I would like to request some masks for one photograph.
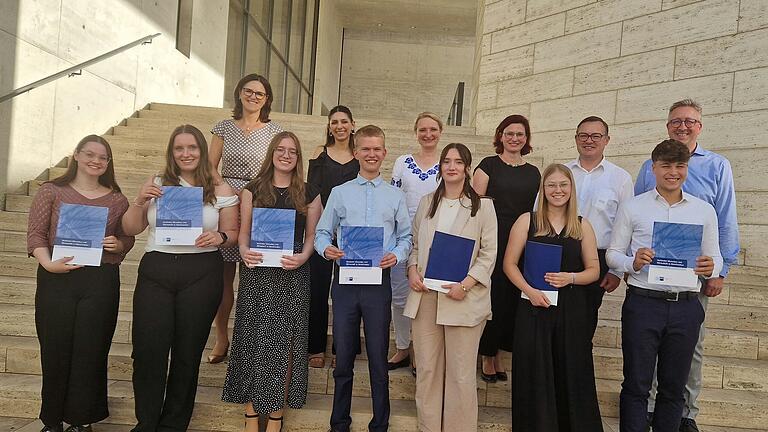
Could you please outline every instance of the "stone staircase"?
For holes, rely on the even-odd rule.
[[[768,431],[768,291],[762,286],[768,273],[768,268],[740,266],[733,269],[724,293],[710,303],[706,321],[710,330],[705,343],[704,389],[701,398],[702,413],[699,418],[703,431]],[[0,211],[0,416],[35,419],[39,411],[40,372],[39,351],[34,325],[35,260],[26,256],[26,223],[29,204],[41,181],[33,180],[21,191],[7,195],[5,211]],[[105,137],[113,148],[118,181],[129,199],[133,198],[139,186],[149,175],[160,171],[169,133],[180,123],[192,123],[207,133],[215,122],[229,116],[229,110],[222,109],[153,104],[112,129]],[[99,430],[127,430],[134,421],[131,382],[130,336],[132,295],[146,234],[142,234],[123,264],[120,312],[109,362],[111,416]],[[595,339],[594,357],[600,403],[607,431],[617,431],[618,401],[621,379],[620,309],[624,291],[620,289],[605,298]],[[242,429],[242,407],[219,401],[226,364],[211,365],[202,362],[199,387],[191,428],[196,430],[237,431]],[[287,411],[285,431],[323,431],[327,429],[333,391],[332,370],[310,369],[309,399],[304,409]],[[478,379],[480,410],[480,431],[511,431],[511,397],[509,383],[487,384]],[[414,399],[415,381],[406,369],[390,373],[393,431],[416,431],[416,420]],[[382,120],[357,119],[357,126],[375,122],[386,130],[388,155],[384,170],[388,178],[392,163],[398,155],[414,150],[415,144],[411,120]],[[306,158],[323,139],[325,119],[321,117],[274,113],[273,119],[299,136]],[[353,430],[365,431],[370,414],[367,364],[364,350],[357,363],[353,407]],[[474,128],[446,127],[441,143],[464,142],[473,152],[475,163],[492,152],[491,137],[475,135]],[[537,154],[529,160],[538,166],[563,156],[560,152],[549,157]],[[50,169],[43,177],[52,178],[63,173],[64,163]],[[394,349],[393,337],[389,346]]]

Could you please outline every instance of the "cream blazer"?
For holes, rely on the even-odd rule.
[[[481,199],[480,208],[475,216],[471,218],[471,200],[462,196],[460,209],[448,233],[476,240],[468,274],[478,282],[461,301],[451,299],[442,293],[438,293],[438,300],[436,324],[443,325],[473,327],[491,317],[491,274],[494,268],[497,254],[497,220],[493,203],[491,199]],[[439,210],[433,219],[427,217],[434,193],[430,193],[422,198],[412,224],[413,246],[408,262],[408,267],[416,265],[419,273],[423,278],[427,265],[429,253],[439,219]],[[416,318],[423,293],[411,290],[404,310],[405,317]]]

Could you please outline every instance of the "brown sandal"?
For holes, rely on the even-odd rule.
[[[309,367],[316,368],[323,368],[325,364],[325,359],[323,354],[318,354],[320,355],[311,355],[309,358]]]

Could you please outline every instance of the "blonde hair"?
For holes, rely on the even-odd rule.
[[[550,164],[543,172],[539,189],[539,198],[535,216],[535,223],[536,231],[533,236],[557,236],[558,234],[548,220],[549,204],[545,194],[544,185],[548,177],[558,172],[566,176],[570,182],[571,186],[571,192],[570,197],[566,206],[566,223],[563,232],[565,236],[579,240],[582,238],[582,234],[581,223],[578,216],[576,186],[570,169],[561,164]]]
[[[438,115],[431,112],[423,112],[419,114],[418,113],[413,129],[416,133],[418,122],[423,119],[428,118],[434,120],[438,125],[440,131],[442,132],[444,127],[443,123]]]

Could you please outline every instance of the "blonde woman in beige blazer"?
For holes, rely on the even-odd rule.
[[[451,143],[443,149],[440,159],[440,182],[436,191],[422,198],[413,221],[413,247],[408,263],[408,273],[411,290],[403,314],[413,319],[412,329],[416,362],[419,366],[416,385],[416,396],[419,430],[423,432],[469,432],[477,430],[477,412],[476,369],[479,341],[486,321],[491,318],[490,277],[495,264],[497,249],[497,222],[492,200],[480,198],[470,185],[471,152],[463,144]],[[475,240],[469,271],[462,281],[442,286],[449,292],[443,293],[428,289],[423,280],[435,230]]]

